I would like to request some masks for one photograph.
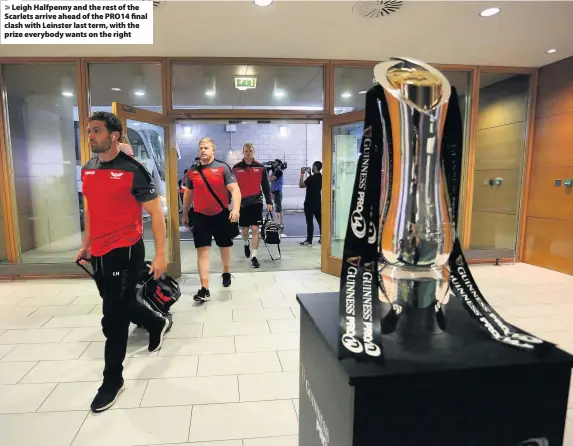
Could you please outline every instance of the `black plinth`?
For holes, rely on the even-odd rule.
[[[422,347],[414,347],[391,336],[383,336],[386,366],[338,359],[338,293],[319,293],[297,295],[301,308],[299,446],[561,446],[563,439],[573,356],[556,348],[544,358],[496,342],[470,318],[458,302],[452,298],[448,307],[448,333],[439,335]]]

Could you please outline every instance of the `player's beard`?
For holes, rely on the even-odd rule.
[[[93,153],[104,153],[110,150],[111,148],[112,140],[110,135],[105,141],[100,144],[93,145],[89,145]]]

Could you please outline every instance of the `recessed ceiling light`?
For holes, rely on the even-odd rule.
[[[365,90],[361,91],[359,91],[358,94],[365,94],[368,92]]]
[[[207,90],[205,93],[205,95],[211,97],[215,96],[215,91],[213,90]]]
[[[73,93],[69,91],[63,91],[62,94],[63,96],[68,97],[73,97]]]
[[[495,15],[499,13],[500,12],[500,8],[494,7],[492,8],[488,8],[480,12],[480,16],[483,17],[490,17]]]
[[[145,96],[145,92],[141,90],[138,90],[133,93],[137,96]]]
[[[284,97],[286,93],[282,90],[275,90],[274,92],[274,96],[277,98],[282,98]]]
[[[263,6],[268,6],[272,4],[273,0],[254,0],[255,5],[265,7]]]
[[[115,87],[110,88],[112,89],[110,90],[114,91],[118,92],[116,91],[121,91],[121,88]]]
[[[343,92],[341,95],[342,98],[350,98],[352,95],[352,93],[350,92]]]
[[[554,53],[558,50],[554,49],[550,49],[546,51],[548,52],[546,53],[550,54]]]

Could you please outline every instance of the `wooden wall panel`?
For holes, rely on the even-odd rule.
[[[3,206],[1,201],[3,198],[0,194],[0,262],[4,262],[7,258],[7,252],[6,239],[4,229],[4,225]]]
[[[526,125],[525,121],[511,124],[481,130],[476,133],[476,145],[479,149],[475,155],[475,170],[500,169],[517,169],[521,170],[523,163],[524,147],[525,149]]]
[[[531,171],[530,182],[530,190],[528,204],[528,217],[535,217],[548,219],[565,220],[573,221],[573,188],[565,188],[562,181],[566,178],[573,179],[573,167],[556,167],[554,168],[536,168]],[[555,186],[555,180],[561,180],[562,184],[559,186]]]
[[[517,237],[519,201],[521,193],[521,182],[526,142],[526,123],[528,115],[531,75],[518,74],[500,82],[494,83],[480,89],[479,106],[476,135],[470,249],[515,249]],[[490,185],[488,181],[502,178],[502,185]]]
[[[517,75],[506,80],[481,89],[480,94],[479,112],[477,119],[477,131],[489,128],[526,121],[529,104],[529,95],[526,93],[529,91],[530,79],[530,75]]]
[[[573,274],[573,222],[569,221],[528,217],[527,219],[525,245],[524,255],[526,262],[546,268],[568,274]]]
[[[518,201],[521,178],[521,171],[515,169],[511,170],[488,170],[476,171],[474,175],[474,192],[473,211],[479,211],[509,214],[517,214],[518,206]],[[502,178],[502,185],[489,186],[490,179]]]
[[[564,113],[573,112],[573,57],[569,58],[541,68],[539,77],[538,92],[536,110],[536,118],[546,117]]]
[[[540,69],[537,94],[536,117],[534,125],[532,154],[525,224],[525,240],[523,260],[528,263],[573,275],[573,189],[564,187],[563,180],[573,178],[573,57],[558,62]],[[556,187],[555,180],[561,180],[561,185]]]
[[[517,216],[510,214],[501,214],[489,212],[482,212],[473,210],[472,215],[472,236],[470,242],[470,249],[513,249],[515,245],[517,224]]]
[[[535,120],[535,124],[533,144],[532,167],[538,168],[568,166],[573,166],[573,113],[566,113]]]

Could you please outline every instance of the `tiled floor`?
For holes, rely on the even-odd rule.
[[[314,222],[315,230],[314,246],[312,248],[300,247],[299,243],[306,239],[306,225],[304,213],[300,211],[285,211],[285,229],[282,235],[281,249],[283,258],[279,261],[273,262],[264,244],[261,242],[259,248],[259,260],[265,264],[264,268],[269,271],[284,271],[320,268],[320,246],[317,242],[320,237],[320,233],[316,221]],[[83,233],[78,233],[74,235],[47,245],[22,253],[21,262],[27,264],[62,263],[72,262],[81,245]],[[193,273],[197,271],[196,260],[196,252],[189,229],[181,226],[180,229],[182,268],[183,273]],[[235,241],[231,265],[234,272],[249,272],[251,268],[243,256],[243,244],[240,236]],[[155,251],[150,221],[144,224],[144,236],[147,258],[151,259]],[[211,270],[215,272],[222,272],[222,265],[218,255],[214,255],[212,259]],[[340,256],[342,252],[342,243],[338,241],[332,241],[332,253]],[[269,246],[270,252],[274,258],[278,258],[278,251],[276,246]],[[0,264],[5,263],[7,259],[0,259]]]
[[[298,446],[298,308],[295,298],[297,292],[337,291],[338,279],[313,270],[285,272],[237,273],[231,289],[221,289],[216,275],[212,281],[213,301],[202,307],[194,307],[190,298],[198,285],[198,277],[190,275],[181,280],[184,297],[175,307],[174,326],[160,353],[147,353],[145,332],[133,330],[125,373],[128,388],[111,411],[98,415],[90,414],[87,409],[100,381],[102,368],[103,338],[100,328],[100,299],[92,282],[85,280],[48,281],[0,283],[0,444],[8,446],[130,446],[141,445],[244,446]],[[481,266],[473,268],[474,275],[493,305],[511,322],[573,351],[573,292],[573,277],[519,264],[514,266]],[[573,446],[573,438],[563,444]]]
[[[315,236],[313,247],[302,247],[298,244],[306,238],[282,238],[280,247],[282,256],[280,260],[272,261],[270,255],[277,259],[279,255],[277,246],[269,245],[269,250],[265,247],[264,242],[260,242],[258,252],[258,258],[262,265],[262,269],[266,271],[284,271],[310,269],[320,269],[321,246],[318,242],[318,236]],[[57,249],[51,246],[25,253],[22,259],[23,263],[31,264],[54,263],[67,263],[72,262],[79,248],[81,238],[69,239],[59,244]],[[197,252],[192,241],[188,240],[182,240],[180,248],[183,273],[192,273],[197,272]],[[234,245],[232,249],[231,268],[233,272],[248,272],[252,270],[244,255],[243,240],[239,237],[234,240]],[[211,259],[211,272],[223,272],[222,264],[215,244],[213,244]],[[145,240],[146,259],[152,260],[155,250],[153,240]],[[333,242],[333,249],[339,251],[340,242]]]

